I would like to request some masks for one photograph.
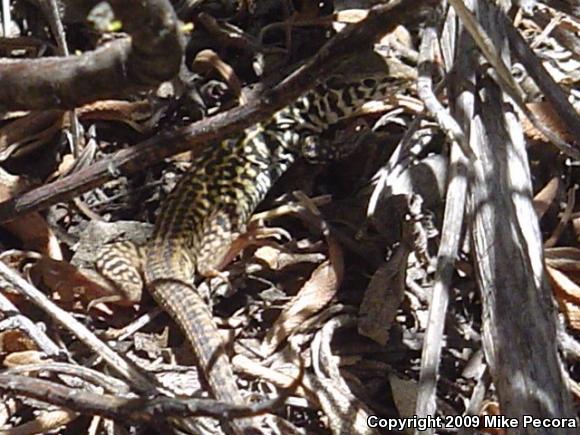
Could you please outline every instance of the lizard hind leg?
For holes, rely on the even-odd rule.
[[[103,245],[96,254],[95,267],[98,273],[108,281],[120,294],[109,297],[102,298],[95,302],[101,302],[121,300],[126,300],[132,302],[140,301],[144,284],[142,275],[143,259],[143,249],[132,242],[126,241],[122,241]]]

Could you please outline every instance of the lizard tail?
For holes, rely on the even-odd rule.
[[[235,380],[232,367],[223,342],[209,310],[206,304],[195,289],[179,280],[174,279],[160,278],[157,282],[148,280],[148,284],[151,293],[156,302],[172,317],[181,328],[192,346],[200,367],[215,398],[220,401],[242,405],[246,404],[242,397]],[[257,419],[245,418],[226,423],[236,435],[243,435],[261,433],[255,429],[257,423]]]

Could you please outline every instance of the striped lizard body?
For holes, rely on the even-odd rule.
[[[401,80],[384,77],[368,77],[361,80],[350,79],[341,76],[331,78],[302,95],[294,103],[279,111],[269,120],[248,129],[239,138],[226,140],[216,146],[207,148],[194,160],[191,170],[183,176],[164,202],[156,223],[153,237],[144,248],[143,273],[144,283],[158,304],[171,315],[184,332],[194,351],[202,371],[216,399],[228,402],[243,404],[224,345],[208,308],[192,285],[196,272],[207,277],[220,268],[232,244],[243,232],[252,213],[276,181],[304,150],[306,154],[327,158],[336,157],[324,150],[316,150],[320,134],[341,120],[349,116],[367,100],[382,98],[400,88]],[[119,252],[136,257],[140,251],[127,242],[103,247],[96,262],[97,269],[125,294],[132,295],[143,286],[141,273],[119,258]],[[252,433],[255,420],[243,419],[229,423],[235,434]]]

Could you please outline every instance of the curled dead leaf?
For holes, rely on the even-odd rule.
[[[265,338],[262,349],[265,354],[270,355],[278,346],[310,317],[316,313],[333,299],[340,284],[339,274],[336,267],[329,261],[326,261],[317,267],[308,280],[299,292],[287,305]]]

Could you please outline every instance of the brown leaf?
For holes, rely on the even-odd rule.
[[[38,213],[33,212],[22,216],[15,220],[3,223],[2,226],[21,240],[25,250],[35,251],[41,254],[58,259],[62,259],[63,255],[56,237],[52,231],[48,226],[44,218]]]
[[[572,247],[557,247],[553,248],[545,249],[545,258],[548,265],[559,270],[571,273],[580,273],[580,249]]]
[[[561,310],[568,320],[570,327],[576,330],[580,330],[580,287],[565,274],[558,270],[547,265],[546,269],[553,288],[555,297],[559,304]]]
[[[501,412],[498,402],[486,401],[483,406],[481,414],[482,416],[486,415],[493,416],[501,416]],[[495,428],[485,427],[485,433],[493,435],[504,435],[507,433],[505,429],[501,428]]]
[[[38,350],[35,342],[25,333],[18,329],[11,329],[4,331],[0,332],[0,352],[6,353],[10,354],[10,353],[34,350]]]
[[[268,265],[269,268],[273,270],[281,270],[284,268],[300,263],[318,263],[324,260],[323,254],[317,253],[291,253],[282,251],[280,248],[272,245],[266,245],[260,247],[255,251],[254,256],[256,260],[261,261]]]
[[[62,128],[64,119],[64,111],[56,110],[49,110],[29,113],[22,117],[11,122],[0,128],[0,162],[10,157],[22,156],[36,149],[45,144]]]
[[[574,142],[574,138],[567,129],[565,124],[561,119],[550,103],[546,102],[536,102],[527,104],[528,109],[538,118],[539,122],[549,128],[560,136],[564,140],[568,142]],[[551,142],[545,138],[541,132],[536,129],[533,125],[526,117],[522,117],[522,123],[524,134],[533,140],[538,141]]]
[[[289,336],[310,317],[316,313],[331,301],[335,295],[339,285],[339,274],[336,269],[330,261],[326,261],[316,268],[311,276],[299,292],[287,305],[265,338],[262,350],[269,355],[277,348],[279,344]]]
[[[535,196],[533,200],[533,205],[536,212],[538,216],[538,218],[542,218],[546,212],[554,202],[557,196],[559,189],[559,177],[553,177]]]
[[[404,298],[404,291],[407,259],[409,252],[407,248],[401,246],[395,255],[375,272],[367,288],[359,310],[358,330],[360,334],[369,337],[383,346],[387,343],[390,329],[400,305]]]
[[[6,356],[2,364],[7,368],[17,367],[18,366],[30,364],[46,363],[46,356],[43,352],[36,350],[24,350],[20,351],[13,352]]]
[[[33,269],[33,273],[38,276],[42,283],[58,295],[60,302],[70,304],[79,299],[86,306],[91,301],[116,294],[115,289],[109,285],[95,272],[88,270],[80,270],[66,261],[60,261],[51,259],[47,257],[43,257],[37,263]],[[129,303],[121,299],[117,302]]]
[[[35,212],[23,215],[11,221],[3,223],[1,226],[7,230],[23,242],[23,249],[39,252],[38,253],[57,259],[62,259],[63,257],[58,241],[43,217],[38,213]],[[9,199],[25,188],[26,184],[21,178],[4,173],[0,175],[0,201],[4,201]]]
[[[138,132],[145,132],[149,127],[143,123],[150,119],[153,114],[154,109],[150,101],[146,100],[133,101],[115,100],[103,100],[87,104],[77,109],[77,114],[80,119],[84,121],[92,120],[121,122],[128,125]]]
[[[560,309],[566,317],[571,327],[579,331],[580,327],[580,249],[569,247],[559,247],[545,250],[546,271],[553,288],[554,295],[559,305]]]
[[[210,49],[206,49],[199,52],[192,63],[191,70],[200,73],[206,73],[213,68],[228,84],[243,105],[244,102],[242,96],[242,87],[241,82],[232,67],[221,59],[217,53]]]

